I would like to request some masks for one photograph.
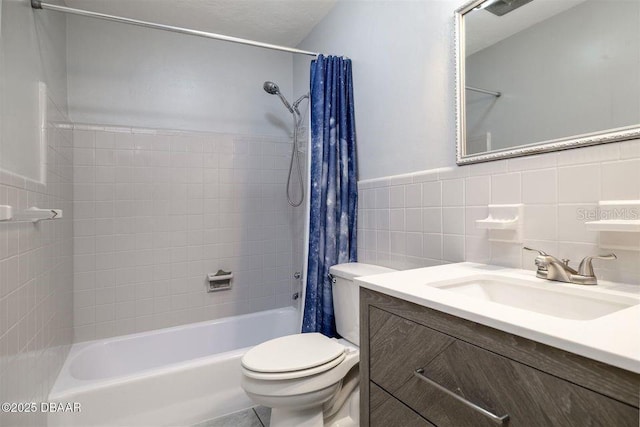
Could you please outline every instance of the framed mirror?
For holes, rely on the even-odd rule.
[[[456,14],[457,164],[482,162],[636,138],[640,138],[640,0],[475,0],[458,9]]]

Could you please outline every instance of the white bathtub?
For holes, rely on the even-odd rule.
[[[240,358],[250,347],[270,339],[298,332],[299,313],[293,308],[283,308],[176,327],[88,342],[73,345],[49,397],[51,402],[80,402],[81,413],[62,413],[48,414],[49,426],[73,427],[80,426],[186,426],[254,406],[240,387]]]

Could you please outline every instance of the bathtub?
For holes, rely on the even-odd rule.
[[[48,425],[64,427],[86,426],[186,426],[254,406],[240,387],[240,358],[250,347],[270,339],[298,332],[299,314],[293,307],[250,314],[77,344],[73,345],[49,396],[49,402],[80,403],[80,412],[61,412],[48,414]]]

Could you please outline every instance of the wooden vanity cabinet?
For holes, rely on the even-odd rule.
[[[589,426],[618,427],[638,427],[639,420],[640,375],[450,315],[366,289],[360,289],[361,342],[361,426],[402,426],[476,427],[489,426],[534,427],[585,427]]]

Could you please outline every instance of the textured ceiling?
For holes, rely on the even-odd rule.
[[[337,0],[65,0],[67,6],[115,15],[217,33],[271,43],[294,47],[304,39],[318,22],[329,12]]]

